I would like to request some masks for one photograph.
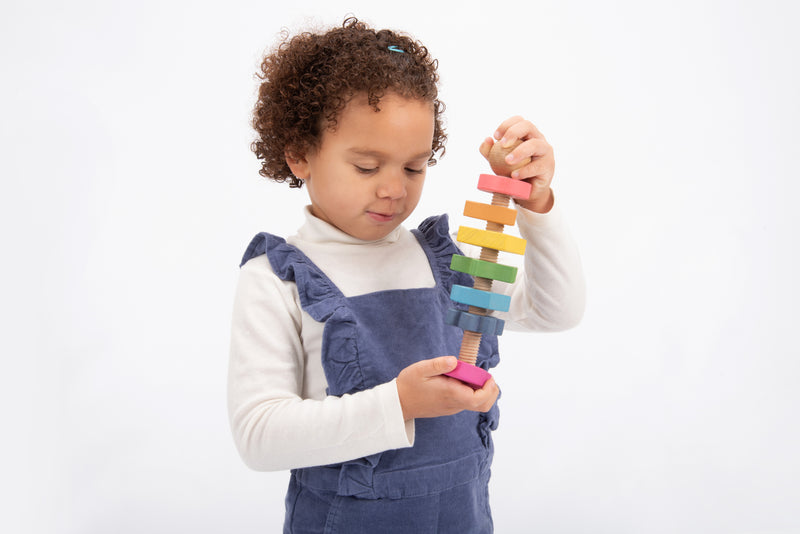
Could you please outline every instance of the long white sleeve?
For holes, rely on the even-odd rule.
[[[554,332],[571,328],[580,323],[585,307],[585,284],[580,255],[558,206],[554,206],[548,214],[540,214],[518,207],[517,224],[520,234],[527,242],[522,271],[513,285],[494,282],[493,291],[512,295],[511,306],[508,312],[494,314],[505,320],[509,330],[544,331]]]
[[[338,397],[320,395],[309,390],[320,377],[315,374],[310,384],[305,384],[306,352],[301,335],[304,328],[314,328],[314,321],[301,310],[291,283],[283,282],[269,270],[266,255],[253,259],[242,267],[234,307],[229,374],[229,403],[231,424],[238,449],[247,465],[255,470],[274,470],[340,462],[393,448],[412,446],[413,435],[403,420],[395,383],[391,382],[357,394]],[[321,339],[321,331],[311,338]]]

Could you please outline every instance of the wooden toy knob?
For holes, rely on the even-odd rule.
[[[495,142],[490,151],[488,158],[491,167],[494,173],[501,176],[509,177],[513,171],[523,167],[531,162],[531,158],[526,158],[510,166],[505,160],[506,156],[512,152],[522,141],[518,140],[510,146],[506,148],[501,147],[499,142]]]

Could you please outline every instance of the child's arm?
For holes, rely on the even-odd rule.
[[[390,449],[412,446],[414,438],[414,425],[405,423],[395,384],[391,382],[357,394],[334,397],[325,395],[325,378],[307,369],[306,360],[316,347],[304,345],[304,339],[311,345],[320,341],[323,326],[301,312],[295,284],[282,281],[272,271],[265,255],[250,259],[241,269],[234,302],[228,380],[228,409],[234,441],[245,463],[254,470],[279,470],[329,464],[353,459]]]
[[[531,196],[526,200],[515,200],[518,207],[517,228],[527,243],[523,266],[514,285],[495,281],[494,291],[512,295],[511,307],[508,312],[494,314],[507,321],[507,328],[540,331],[556,331],[571,328],[579,323],[585,307],[585,284],[580,255],[563,217],[551,187],[554,174],[555,161],[552,148],[534,124],[519,117],[512,117],[501,124],[495,134],[498,144],[509,145],[522,141],[511,153],[506,162],[512,167],[530,157],[530,162],[510,175],[515,178],[529,181],[532,185]],[[487,159],[495,141],[488,137],[480,147],[480,151]]]
[[[414,441],[414,418],[451,414],[466,409],[480,411],[489,410],[499,393],[493,381],[477,392],[456,380],[438,375],[453,369],[455,357],[441,357],[419,362],[404,369],[396,379],[368,390],[340,397],[326,396],[324,377],[306,369],[308,357],[319,358],[318,345],[324,324],[318,323],[302,312],[294,284],[281,281],[271,270],[265,255],[252,259],[242,267],[235,297],[229,366],[228,393],[229,414],[234,440],[245,463],[255,470],[279,470],[337,463],[392,449],[412,446]]]

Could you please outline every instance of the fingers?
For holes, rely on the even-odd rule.
[[[519,166],[510,173],[511,178],[523,180],[530,182],[532,186],[531,195],[527,200],[516,200],[517,205],[536,212],[547,213],[553,207],[553,194],[550,186],[554,176],[555,160],[552,147],[544,136],[532,122],[519,116],[513,116],[501,123],[494,134],[494,139],[486,139],[480,147],[481,154],[488,160],[488,154],[496,140],[500,147],[507,148],[517,145],[505,158],[505,163],[510,169]]]
[[[506,158],[506,163],[511,166],[528,158],[532,159],[529,164],[516,170],[510,177],[517,179],[525,179],[543,177],[547,183],[543,185],[549,186],[549,182],[552,177],[552,171],[554,164],[553,149],[543,135],[533,123],[517,115],[502,122],[493,136],[502,148],[510,147],[519,141],[521,142]],[[494,141],[487,138],[480,147],[480,152],[487,159]]]
[[[420,370],[423,378],[431,378],[451,371],[455,369],[457,365],[457,358],[453,356],[443,356],[419,362]]]
[[[490,378],[481,389],[474,390],[469,386],[456,379],[448,377],[442,377],[447,379],[447,383],[442,384],[442,391],[447,393],[452,413],[456,413],[463,410],[479,412],[486,412],[492,408],[499,395],[499,390],[493,378]]]
[[[499,394],[499,389],[494,380],[494,378],[490,378],[481,389],[472,391],[473,397],[471,400],[472,408],[466,408],[472,411],[482,412],[486,412],[490,410],[496,401]]]
[[[401,371],[396,380],[397,389],[404,420],[451,415],[465,410],[485,412],[491,409],[499,394],[499,390],[492,378],[481,389],[475,390],[456,379],[442,375],[456,368],[457,360],[454,356],[445,356],[418,362],[407,367]]]
[[[460,381],[454,378],[448,377],[441,377],[444,379],[440,385],[442,389],[442,393],[446,393],[449,398],[452,405],[457,411],[466,410],[471,411],[486,412],[493,406],[499,395],[499,389],[493,377],[489,378],[482,388],[476,390]],[[453,357],[443,357],[428,361],[432,362],[441,361],[445,362],[451,358],[457,363],[457,360]],[[448,372],[455,368],[455,363],[452,368],[443,372]]]
[[[494,139],[490,137],[487,137],[480,146],[479,150],[483,157],[487,159],[489,158],[489,154],[494,143]]]
[[[500,124],[494,134],[494,138],[502,142],[506,136],[510,128],[519,123],[524,121],[523,117],[518,116],[514,116],[507,119]],[[520,137],[514,137],[515,140]]]
[[[527,165],[518,169],[511,174],[511,178],[531,178],[546,174],[554,165],[553,149],[545,140],[539,139],[530,139],[522,143],[513,150],[504,160],[511,166],[530,157],[531,162]]]
[[[430,374],[426,374],[425,376],[430,377],[441,375],[448,373],[454,369],[455,369],[459,359],[454,356],[441,356],[427,361],[431,363]]]
[[[509,146],[518,139],[524,140],[533,139],[538,139],[545,140],[544,136],[532,122],[519,116],[515,116],[503,121],[494,134],[495,139],[502,143],[501,146],[505,147]]]
[[[421,380],[433,378],[449,372],[455,369],[458,361],[456,357],[452,356],[444,356],[420,361],[411,365],[407,368],[414,376]]]

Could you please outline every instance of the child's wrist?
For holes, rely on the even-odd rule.
[[[547,194],[539,196],[540,197],[525,200],[515,199],[516,204],[530,211],[542,214],[548,213],[553,208],[554,202],[554,196],[552,190],[548,188]]]

